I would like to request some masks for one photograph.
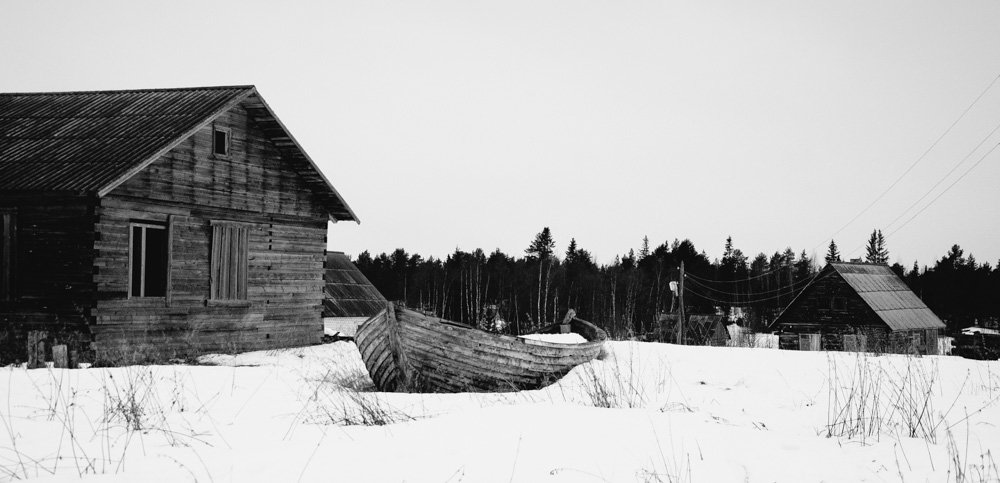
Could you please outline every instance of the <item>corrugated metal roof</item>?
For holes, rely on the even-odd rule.
[[[0,94],[0,190],[32,190],[97,192],[121,178],[135,166],[150,158],[237,98],[244,97],[253,91],[253,86],[232,87],[121,91],[8,94]]]
[[[353,212],[277,118],[252,86],[228,86],[192,88],[81,92],[0,94],[0,191],[65,191],[90,192],[102,196],[127,179],[216,117],[237,104],[244,105],[251,117],[278,148],[292,169],[307,180],[334,220],[358,220]]]
[[[387,301],[381,294],[350,260],[345,254],[338,252],[330,252],[327,256],[327,262],[324,277],[325,282],[323,308],[323,317],[370,317],[375,315],[386,307]]]
[[[835,271],[853,288],[871,309],[893,330],[908,330],[946,327],[945,325],[906,285],[887,265],[851,263],[831,263],[830,267]]]

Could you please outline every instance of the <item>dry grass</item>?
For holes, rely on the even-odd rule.
[[[40,452],[38,448],[26,449],[18,444],[25,437],[15,425],[17,418],[12,411],[9,390],[6,410],[0,411],[0,417],[11,445],[0,460],[0,474],[10,479],[21,479],[56,474],[70,469],[80,476],[114,473],[123,470],[126,457],[134,443],[155,436],[172,446],[206,445],[205,435],[192,431],[184,418],[176,416],[185,412],[184,377],[173,371],[172,377],[161,377],[153,367],[133,366],[120,369],[94,369],[75,371],[46,369],[28,371],[28,376],[43,406],[36,408],[30,419],[40,418],[46,421],[56,421],[60,435],[51,442],[52,446]],[[73,378],[97,377],[101,383],[96,390],[81,390]],[[170,397],[164,400],[158,388],[171,388]]]
[[[863,443],[878,441],[882,434],[889,433],[924,439],[934,444],[937,440],[937,431],[945,415],[936,411],[934,407],[934,393],[939,381],[936,361],[927,363],[923,360],[907,356],[902,356],[905,361],[900,368],[896,358],[869,357],[866,353],[858,353],[852,367],[843,367],[835,356],[828,356],[829,385],[827,422],[825,427],[826,437],[842,437],[859,440]]]
[[[646,407],[649,403],[636,354],[631,352],[624,362],[617,358],[609,358],[602,361],[593,361],[582,365],[577,373],[582,391],[586,400],[595,407],[604,408],[635,408]]]

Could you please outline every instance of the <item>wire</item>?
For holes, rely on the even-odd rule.
[[[686,277],[694,278],[705,282],[714,283],[737,283],[751,280],[763,277],[769,274],[784,270],[788,270],[790,266],[782,266],[777,268],[773,269],[745,278],[734,280],[716,280],[698,276],[689,272],[685,272]]]
[[[831,239],[869,210],[900,182],[903,178],[915,168],[944,137],[948,135],[951,131],[995,84],[1000,78],[999,73],[989,84],[972,102],[930,146],[894,181],[877,197],[867,206],[831,235],[827,238]]]
[[[929,202],[904,222],[904,223],[885,235],[886,239],[906,226],[918,216],[933,204],[953,187],[980,164],[1000,146],[999,142],[984,154],[971,166]],[[853,254],[865,246],[867,242],[851,250],[848,254]]]
[[[994,86],[1000,78],[999,72],[991,81],[974,99],[961,113],[907,169],[870,203],[847,222],[830,235],[813,247],[810,251],[814,251],[824,244],[828,240],[833,240],[833,238],[871,209],[875,204],[883,198],[925,158],[954,128],[972,109]],[[712,280],[699,277],[694,277],[708,282],[719,283],[734,283],[756,279],[786,268],[787,267],[780,267],[746,278],[732,281]],[[913,207],[913,205],[904,211],[902,215],[887,226],[890,226]],[[846,253],[851,255],[864,245],[863,243],[860,247]],[[930,205],[930,203],[918,212],[917,215]],[[918,204],[926,195],[913,204]],[[913,216],[903,226],[917,216]],[[891,233],[895,233],[901,226]],[[959,164],[964,163],[964,158]],[[958,165],[952,170],[957,169]],[[936,184],[931,191],[938,185]],[[992,135],[995,130],[989,134]],[[949,176],[951,171],[945,177]],[[967,171],[962,177],[969,172]]]
[[[797,292],[801,292],[801,290],[794,290],[786,293],[773,296],[751,300],[738,301],[734,303],[732,300],[728,301],[721,300],[693,291],[689,291],[686,286],[685,290],[704,299],[715,302],[728,305],[748,305],[782,298]],[[816,280],[821,273],[819,272],[807,280],[810,284]]]
[[[796,281],[794,281],[790,284],[779,287],[775,289],[763,291],[742,293],[736,292],[730,292],[714,288],[704,284],[695,279],[690,279],[688,280],[698,286],[699,286],[717,293],[739,297],[749,297],[751,294],[756,295],[764,295],[772,293],[785,292],[787,293],[796,291],[795,286],[808,282],[811,279],[803,279]]]
[[[746,300],[735,302],[732,300],[721,300],[693,291],[687,291],[690,293],[707,300],[728,305],[750,305],[766,301],[778,299],[790,295],[794,292],[763,298],[751,300]]]
[[[887,229],[893,226],[895,223],[929,195],[943,182],[949,177],[977,151],[985,144],[988,139],[1000,129],[1000,123],[998,123],[969,153],[953,166],[951,170],[943,176],[917,200],[886,226]]]
[[[1000,143],[995,145],[988,151],[974,164],[960,176],[926,205],[918,211],[905,222],[887,235],[886,238],[897,232],[918,216],[925,210],[932,205],[943,195],[947,192],[980,164],[1000,146]]]

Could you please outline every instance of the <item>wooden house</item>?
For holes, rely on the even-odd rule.
[[[343,252],[328,252],[324,281],[323,320],[325,334],[333,336],[354,337],[358,327],[387,307],[387,300]]]
[[[64,345],[79,359],[110,363],[160,359],[209,351],[260,349],[316,343],[322,338],[323,277],[328,221],[359,221],[352,210],[252,86],[87,92],[0,94],[0,359],[24,359],[26,338],[32,333],[34,342]]]
[[[804,350],[845,350],[936,354],[938,345],[937,340],[945,325],[906,285],[887,265],[838,262],[828,264],[793,300],[771,324],[771,328],[779,331],[781,348]]]

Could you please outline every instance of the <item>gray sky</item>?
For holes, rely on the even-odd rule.
[[[363,220],[360,226],[343,222],[332,227],[331,248],[354,254],[402,247],[426,255],[444,256],[457,247],[520,254],[543,225],[551,227],[561,252],[572,236],[602,262],[639,245],[644,234],[654,243],[688,237],[711,257],[719,257],[727,235],[748,255],[788,247],[823,255],[830,236],[870,203],[923,154],[1000,71],[1000,2],[786,1],[609,2],[605,1],[261,2],[61,2],[0,0],[0,92],[254,84]],[[1000,148],[899,232],[908,215],[889,225],[961,160],[1000,122],[1000,81],[892,191],[834,238],[843,252],[859,256],[870,231],[879,226],[887,235],[892,262],[931,264],[955,243],[993,265],[1000,257]],[[1000,141],[1000,133],[994,135],[916,208],[921,208]]]

